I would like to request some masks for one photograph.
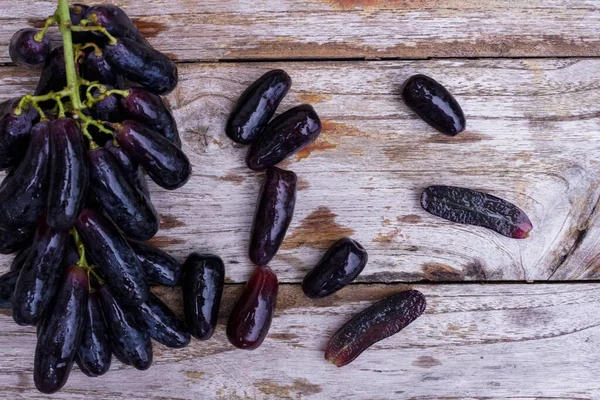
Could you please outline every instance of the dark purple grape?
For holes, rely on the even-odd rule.
[[[447,135],[454,136],[463,131],[466,127],[466,120],[463,112],[460,106],[453,96],[443,86],[433,79],[424,75],[414,75],[407,80],[404,85],[402,91],[402,97],[407,106],[415,112],[427,123],[439,131]]]
[[[297,175],[291,171],[286,171],[272,166],[266,172],[266,177],[261,189],[259,196],[252,228],[249,250],[249,256],[252,262],[257,265],[267,265],[276,254],[283,241],[288,228],[292,220],[296,201],[297,183]]]
[[[64,56],[64,51],[63,46],[53,49],[48,57],[41,73],[39,81],[35,91],[35,95],[43,95],[54,91],[55,92],[59,91],[65,88],[67,84]],[[56,104],[52,101],[50,101],[50,106],[52,107]]]
[[[295,153],[308,145],[317,139],[321,131],[321,121],[312,106],[304,104],[291,109],[273,119],[266,127],[256,141],[253,142],[248,151],[246,158],[246,163],[249,168],[253,170],[262,170],[275,165],[282,161],[287,157]]]
[[[46,207],[47,193],[47,175],[49,164],[49,124],[45,122],[39,122],[31,129],[31,140],[25,156],[14,174],[0,187],[0,229],[15,229],[35,224]]]
[[[191,165],[185,153],[167,139],[159,134],[147,128],[138,122],[128,120],[123,122],[117,130],[115,138],[124,151],[144,168],[152,180],[160,186],[169,190],[177,189],[185,184],[191,176]]]
[[[116,358],[127,365],[131,365],[140,370],[144,370],[149,368],[152,362],[152,346],[151,339],[147,330],[136,312],[124,310],[114,296],[108,285],[104,285],[98,290],[104,317],[108,328],[109,344],[112,351]]]
[[[98,292],[89,293],[87,305],[87,319],[82,338],[81,344],[77,354],[76,361],[82,372],[88,376],[93,377],[99,376],[105,374],[109,370],[111,362],[111,352],[108,339],[108,332],[103,315]]]
[[[9,53],[12,61],[18,65],[28,67],[34,67],[43,64],[46,60],[51,50],[52,45],[50,39],[46,36],[40,41],[35,40],[35,36],[39,31],[32,28],[26,28],[18,31],[12,36],[9,45]]]
[[[23,249],[19,251],[11,263],[10,270],[11,271],[20,271],[22,268],[25,262],[28,257],[31,250],[31,246],[28,247]]]
[[[0,254],[10,254],[16,252],[20,250],[26,246],[30,245],[35,232],[35,226],[31,225],[26,227],[13,230],[0,230]]]
[[[342,238],[333,244],[327,251],[313,270],[306,275],[302,283],[302,288],[306,296],[312,299],[319,299],[330,295],[336,292],[352,282],[363,270],[368,260],[368,256],[366,250],[356,241],[349,238]]]
[[[172,287],[180,285],[182,281],[183,271],[181,264],[174,258],[165,252],[151,245],[131,240],[127,241],[135,253],[144,270],[146,277],[150,284]]]
[[[151,338],[164,345],[171,348],[182,348],[187,346],[190,341],[190,335],[184,323],[177,317],[173,311],[156,296],[150,292],[148,300],[138,308],[140,319],[148,331]]]
[[[225,131],[229,138],[235,142],[243,144],[250,144],[258,137],[274,114],[277,108],[287,93],[291,86],[292,82],[288,74],[282,70],[276,69],[266,73],[259,78],[246,89],[240,97],[229,117]]]
[[[449,186],[437,185],[426,188],[421,195],[421,206],[428,212],[434,215],[457,223],[480,226],[493,230],[507,237],[517,239],[526,239],[533,228],[532,224],[525,212],[515,205],[505,200],[489,194],[480,192],[471,189]]]
[[[77,352],[80,347],[83,333],[86,323],[86,309],[88,294],[88,281],[86,272],[81,267],[72,266],[67,269],[62,284],[56,298],[43,321],[39,332],[34,361],[34,381],[37,389],[43,393],[54,393],[61,389],[67,382]]]
[[[379,301],[356,315],[335,333],[328,343],[325,354],[325,359],[338,367],[341,367],[350,363],[373,344],[399,332],[421,315],[426,307],[426,300],[421,292],[414,290],[408,290],[393,295]]]
[[[149,45],[146,40],[131,20],[123,10],[116,6],[108,4],[102,4],[89,7],[86,13],[86,18],[91,20],[93,25],[103,26],[112,35],[118,38],[128,38],[142,44]]]
[[[14,111],[18,105],[20,98],[10,100],[0,117],[0,169],[16,166],[23,158],[26,153],[28,144],[30,139],[30,133],[34,117],[37,113],[33,113],[29,110],[25,111],[20,115],[16,115]]]
[[[13,309],[13,300],[14,292],[17,280],[19,275],[19,270],[10,271],[0,276],[0,309]]]
[[[77,4],[72,4],[69,8],[70,19],[72,25],[79,25],[82,19],[84,19],[86,14],[90,7],[84,4],[76,3]]]
[[[107,61],[103,53],[98,54],[94,48],[91,51],[87,52],[82,61],[83,61],[80,67],[81,76],[91,82],[99,82],[105,85],[117,88],[122,88],[124,85],[123,78]]]
[[[110,122],[120,122],[125,119],[119,95],[113,93],[94,103],[89,109],[92,116],[98,120]],[[100,96],[98,89],[93,89],[91,94],[95,97]]]
[[[198,339],[203,340],[207,340],[211,338],[216,327],[224,284],[225,271],[223,262],[218,256],[203,254],[193,253],[187,257],[184,266],[184,276],[182,288],[183,296],[185,319],[187,325],[192,335]]]
[[[58,230],[71,228],[83,207],[86,197],[89,181],[89,171],[85,143],[78,124],[75,120],[68,118],[52,121],[50,125],[50,140],[51,162],[50,185],[48,196],[47,220],[50,226]]]
[[[105,57],[112,66],[125,77],[132,81],[137,82],[150,92],[161,95],[170,93],[176,86],[178,82],[178,73],[176,64],[168,57],[162,53],[148,46],[127,38],[123,38],[113,45],[107,44],[104,49]]]
[[[274,272],[267,266],[258,266],[254,271],[237,301],[229,317],[227,325],[226,333],[229,340],[235,347],[247,350],[253,350],[259,347],[264,340],[269,330],[276,307],[278,288],[278,279]]]
[[[88,152],[90,167],[90,186],[106,212],[126,237],[142,240],[147,240],[153,237],[159,230],[160,218],[150,200],[139,191],[123,172],[119,163],[112,153],[106,148],[99,148]]]
[[[114,145],[112,141],[105,146],[116,158],[130,182],[133,182],[135,187],[145,195],[150,202],[151,198],[147,182],[141,167],[135,162],[119,147]]]
[[[116,227],[109,219],[89,209],[83,209],[76,223],[75,227],[86,247],[87,251],[97,264],[108,284],[124,305],[137,306],[146,301],[149,293],[149,287],[145,277],[143,269],[133,251]]]
[[[21,269],[15,290],[13,309],[13,319],[20,325],[36,325],[44,312],[51,302],[60,285],[60,280],[65,269],[64,258],[68,242],[68,231],[54,231],[46,222],[44,218],[41,218],[30,252]]]
[[[122,105],[127,118],[140,122],[156,132],[159,133],[168,139],[178,147],[181,148],[181,141],[179,136],[176,122],[171,112],[160,96],[149,92],[141,88],[130,88],[128,95],[122,98]]]

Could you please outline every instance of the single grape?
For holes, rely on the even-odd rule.
[[[130,245],[144,269],[145,274],[149,282],[152,284],[171,287],[181,285],[183,273],[181,264],[173,257],[159,249],[146,243],[136,242],[138,241],[128,240],[129,245]]]
[[[87,317],[81,344],[77,353],[76,361],[82,372],[88,376],[93,377],[99,376],[105,374],[109,370],[111,362],[111,352],[108,340],[108,329],[105,323],[100,303],[98,291],[94,291],[88,296],[87,309]]]
[[[47,94],[53,91],[59,91],[66,87],[67,83],[66,76],[66,70],[64,58],[64,51],[63,46],[53,49],[46,61],[38,82],[38,84],[34,93],[37,96]],[[50,108],[54,107],[55,103],[53,100],[48,102]]]
[[[26,152],[30,137],[30,133],[33,122],[37,116],[37,112],[31,112],[32,106],[19,115],[14,114],[21,98],[13,99],[4,107],[4,111],[0,115],[0,168],[6,168],[17,165],[23,158]]]
[[[34,67],[43,64],[46,60],[51,50],[51,41],[45,36],[39,42],[35,37],[39,31],[31,28],[26,28],[18,31],[12,36],[9,45],[9,52],[11,59],[15,64],[28,67]]]
[[[150,293],[148,300],[139,307],[139,316],[152,338],[158,342],[168,347],[175,348],[181,348],[185,347],[189,344],[191,336],[185,325],[169,307],[165,304],[154,294]]]
[[[80,65],[81,77],[90,81],[97,81],[105,85],[120,88],[124,86],[123,78],[107,61],[103,53],[97,54],[95,50],[93,49],[84,56],[82,64]]]
[[[4,230],[0,229],[0,254],[10,254],[18,251],[26,246],[30,245],[32,239],[35,232],[35,226],[32,225],[14,230]]]
[[[135,187],[145,195],[150,202],[150,195],[148,185],[141,167],[133,160],[119,147],[114,145],[112,140],[105,145],[105,148],[113,154],[119,163],[130,182],[133,182]]]
[[[167,139],[159,134],[149,129],[139,122],[128,120],[123,122],[117,130],[115,138],[124,151],[134,160],[138,162],[146,171],[152,180],[160,186],[169,190],[173,190],[182,186],[187,182],[191,175],[191,165],[185,153]]]
[[[94,103],[90,109],[90,112],[93,117],[98,120],[112,122],[119,122],[124,121],[125,117],[119,96],[113,93]],[[93,89],[91,94],[95,97],[100,96],[99,90]],[[113,87],[107,86],[108,90]]]
[[[107,4],[102,4],[89,7],[86,12],[86,18],[96,22],[91,24],[102,26],[112,35],[118,38],[128,38],[145,45],[149,46],[147,41],[124,11],[120,8],[116,6]]]
[[[10,270],[11,271],[20,271],[29,255],[31,251],[31,246],[28,247],[23,249],[19,251],[11,263]]]

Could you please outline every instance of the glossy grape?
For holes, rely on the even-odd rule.
[[[128,242],[135,253],[144,270],[146,277],[150,284],[169,286],[171,287],[181,285],[183,273],[183,269],[181,265],[176,259],[165,252],[155,247],[145,243],[129,240]]]
[[[257,140],[253,142],[248,151],[246,158],[246,163],[249,168],[253,170],[263,170],[269,167],[277,164],[308,145],[317,139],[321,131],[321,121],[312,106],[304,104],[291,109],[281,114],[274,119],[266,126]]]
[[[89,171],[86,152],[86,147],[83,136],[76,121],[69,118],[55,120],[51,122],[50,129],[51,172],[49,175],[50,183],[48,198],[47,219],[50,226],[59,230],[69,229],[73,225],[85,203],[89,180]]]
[[[261,133],[273,115],[290,88],[292,83],[291,79],[285,71],[281,70],[271,70],[263,75],[250,85],[243,93],[238,100],[228,119],[225,131],[229,138],[235,142],[242,144],[249,144],[255,141]]]
[[[122,307],[114,296],[108,285],[104,285],[98,291],[104,317],[108,328],[109,344],[114,355],[122,362],[126,364],[131,365],[140,370],[144,370],[149,368],[152,362],[152,346],[151,339],[147,330],[137,314],[133,311],[126,310]]]
[[[110,369],[112,354],[109,346],[108,335],[108,331],[104,319],[98,293],[94,292],[89,294],[87,304],[87,316],[80,347],[77,354],[76,361],[82,372],[88,376],[93,377],[99,376],[105,374]]]
[[[11,263],[10,270],[11,271],[20,271],[22,268],[25,262],[28,257],[31,250],[31,245],[28,247],[24,248],[17,253],[17,254]]]
[[[185,318],[186,323],[192,335],[198,339],[203,340],[207,340],[211,338],[216,328],[218,316],[224,285],[225,271],[223,262],[218,256],[203,254],[193,253],[187,257],[184,266],[184,277],[182,286]]]
[[[101,82],[102,84],[117,88],[122,88],[124,84],[122,76],[107,61],[104,53],[93,50],[85,54],[79,68],[82,77],[92,82],[95,81]]]
[[[22,159],[26,153],[28,144],[30,139],[30,132],[32,125],[34,114],[28,111],[24,111],[20,116],[14,113],[20,99],[12,99],[4,108],[4,110],[0,116],[0,169],[2,169],[17,165]]]
[[[110,122],[119,122],[123,120],[124,115],[120,100],[119,95],[113,93],[94,103],[90,109],[90,113],[95,119]],[[98,90],[94,89],[91,94],[95,97],[101,96]],[[107,86],[107,90],[112,87]]]
[[[272,166],[266,172],[266,177],[260,192],[252,228],[249,250],[250,260],[257,265],[267,265],[276,254],[284,238],[293,216],[296,201],[297,183],[297,175],[291,171],[286,171]]]
[[[75,227],[85,245],[86,249],[94,260],[114,293],[124,305],[137,306],[148,300],[149,288],[142,268],[134,252],[112,222],[107,218],[89,209],[84,209],[76,222]]]
[[[182,348],[188,345],[190,341],[190,335],[184,323],[177,317],[173,311],[156,296],[150,292],[148,300],[138,308],[140,319],[148,331],[151,338],[168,347],[175,348]]]
[[[0,254],[10,254],[18,251],[22,249],[22,248],[31,244],[31,240],[35,232],[35,225],[25,227],[13,230],[4,230],[0,229]]]
[[[19,277],[16,285],[13,309],[13,319],[20,325],[36,325],[52,300],[59,287],[61,278],[65,269],[64,258],[68,242],[68,232],[53,230],[42,217],[37,230],[31,250],[20,271]]]
[[[331,295],[352,282],[362,271],[366,265],[368,258],[366,250],[356,241],[349,238],[342,238],[333,244],[327,251],[316,266],[305,277],[302,283],[302,289],[306,296],[312,299],[318,299]]]
[[[46,61],[38,82],[38,84],[34,93],[37,96],[47,94],[53,91],[59,91],[66,87],[67,83],[64,55],[64,50],[62,46],[52,50]],[[53,107],[55,103],[50,101],[51,106]]]
[[[34,363],[34,382],[39,391],[49,394],[60,390],[66,383],[76,355],[80,346],[86,320],[86,309],[88,293],[88,281],[86,272],[79,266],[71,266],[67,270],[61,287],[53,304],[43,322],[39,331]]]
[[[110,141],[105,147],[113,154],[123,169],[124,173],[131,183],[132,181],[135,187],[145,195],[148,200],[150,200],[150,195],[148,185],[141,167],[128,156],[120,147],[116,146]]]
[[[122,97],[121,101],[124,112],[128,119],[134,120],[142,123],[152,130],[162,135],[168,139],[178,147],[181,148],[181,141],[179,136],[176,122],[171,112],[160,96],[149,92],[141,88],[130,88],[128,96]]]
[[[153,181],[162,187],[169,190],[173,190],[182,186],[187,182],[191,175],[191,165],[185,153],[167,139],[159,134],[147,128],[138,122],[128,120],[123,122],[120,126],[115,137],[117,141],[122,148],[129,156],[143,167]]]
[[[264,340],[270,327],[276,306],[278,287],[278,279],[274,272],[267,266],[258,266],[254,271],[237,301],[229,317],[226,331],[229,341],[237,348],[248,350],[253,350],[259,347]]]
[[[158,232],[160,221],[159,216],[151,202],[143,193],[139,191],[123,172],[117,159],[108,149],[99,148],[88,152],[90,167],[90,186],[101,204],[112,220],[119,228],[125,236],[140,240],[147,240],[151,238]]]
[[[9,54],[12,60],[15,64],[27,67],[34,67],[43,64],[46,60],[51,50],[51,41],[46,35],[39,41],[34,38],[39,31],[31,28],[26,28],[18,31],[12,36],[9,45]]]
[[[147,41],[139,31],[131,20],[123,10],[117,6],[106,4],[100,4],[88,8],[85,15],[86,18],[91,20],[92,24],[90,25],[97,25],[105,27],[110,34],[118,38],[128,38],[142,44],[148,45]]]
[[[45,122],[39,122],[32,128],[30,144],[23,159],[14,173],[3,184],[0,188],[0,229],[15,229],[33,225],[46,208],[47,192],[48,187],[47,176],[49,164],[49,124]]]
[[[402,90],[402,95],[404,102],[426,122],[439,131],[450,136],[454,136],[463,131],[466,127],[466,122],[464,114],[460,106],[453,96],[443,86],[433,79],[424,75],[414,75],[406,81]]]

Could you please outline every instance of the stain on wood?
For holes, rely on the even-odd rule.
[[[316,141],[305,147],[296,153],[296,160],[299,161],[309,157],[313,152],[321,152],[337,148],[337,145],[327,141],[320,138],[316,140]]]
[[[175,215],[169,214],[161,214],[160,217],[160,229],[165,230],[186,226],[185,222],[183,221]]]
[[[320,206],[303,219],[298,227],[291,231],[286,237],[281,247],[283,249],[296,249],[304,246],[321,249],[326,249],[337,240],[343,237],[354,235],[354,229],[339,224],[336,221],[337,214],[333,213],[328,207]]]
[[[326,101],[330,100],[334,97],[330,94],[322,93],[315,93],[301,92],[296,95],[297,101],[301,103],[311,104],[312,105]]]
[[[447,265],[438,263],[427,263],[422,266],[423,276],[424,280],[435,281],[459,281],[464,280],[464,276],[462,271]]]
[[[431,356],[421,356],[415,360],[412,364],[413,366],[422,368],[427,369],[441,365],[441,362],[437,359]]]
[[[320,386],[310,383],[307,379],[301,378],[300,379],[296,379],[289,385],[283,385],[270,380],[260,380],[254,383],[254,386],[261,392],[267,395],[282,399],[292,399],[301,398],[304,396],[309,396],[323,392]]]

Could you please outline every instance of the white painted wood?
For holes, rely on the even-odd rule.
[[[226,261],[228,278],[235,282],[245,281],[252,268],[246,256],[249,230],[262,175],[247,170],[243,160],[246,149],[233,145],[224,133],[224,125],[234,101],[248,84],[270,68],[286,68],[295,83],[279,110],[285,110],[302,102],[312,102],[325,123],[322,135],[312,147],[282,164],[298,173],[301,183],[295,216],[283,247],[271,265],[283,282],[298,282],[332,242],[345,235],[353,236],[367,248],[371,260],[359,280],[365,282],[432,280],[548,280],[566,257],[568,261],[553,278],[582,279],[597,277],[599,231],[593,223],[598,217],[592,211],[600,195],[600,141],[598,136],[600,91],[596,77],[600,74],[600,61],[592,59],[530,60],[477,60],[239,64],[181,64],[181,84],[169,97],[184,140],[184,149],[194,164],[194,175],[186,186],[170,193],[152,185],[152,196],[165,222],[154,242],[182,259],[192,251],[215,252]],[[508,239],[486,229],[458,225],[427,214],[419,206],[420,190],[431,184],[450,184],[482,190],[516,203],[526,211],[535,225],[530,238],[522,241]],[[419,71],[440,80],[456,96],[467,116],[468,130],[455,138],[443,137],[410,112],[399,98],[399,88],[406,78]],[[2,98],[28,92],[36,80],[28,72],[13,68],[1,69],[0,94]],[[587,227],[587,234],[579,244],[580,231]],[[1,257],[0,265],[8,264],[9,258]]]
[[[172,0],[132,1],[120,0],[109,2],[122,6],[136,21],[153,45],[183,61],[228,59],[365,58],[398,57],[403,58],[458,57],[597,56],[600,52],[600,41],[597,28],[600,23],[599,3],[594,0],[504,0],[496,1],[462,0],[441,1],[429,0],[410,1],[402,0],[224,0]],[[56,1],[17,2],[0,0],[0,62],[9,62],[6,45],[14,32],[29,25],[35,25],[54,12]],[[98,1],[84,0],[90,5]]]
[[[597,399],[600,395],[599,372],[600,317],[598,311],[599,293],[595,284],[523,285],[463,285],[413,286],[426,294],[428,305],[425,314],[398,334],[378,343],[346,367],[339,369],[323,360],[323,351],[330,336],[354,314],[380,298],[407,288],[406,286],[354,285],[325,300],[314,302],[304,297],[297,285],[283,285],[280,289],[279,306],[269,334],[261,348],[251,352],[236,350],[228,343],[224,331],[225,317],[241,287],[227,288],[221,320],[214,338],[206,342],[193,341],[187,349],[174,350],[155,345],[154,365],[143,373],[115,362],[107,376],[91,379],[74,369],[67,385],[59,395],[61,399],[407,399],[475,398],[498,399]],[[9,316],[0,315],[0,347],[3,351],[0,363],[0,384],[3,398],[20,399],[37,399],[48,398],[34,391],[31,377],[35,337],[33,328],[17,327]],[[180,311],[181,304],[176,293],[163,289],[159,295]]]

